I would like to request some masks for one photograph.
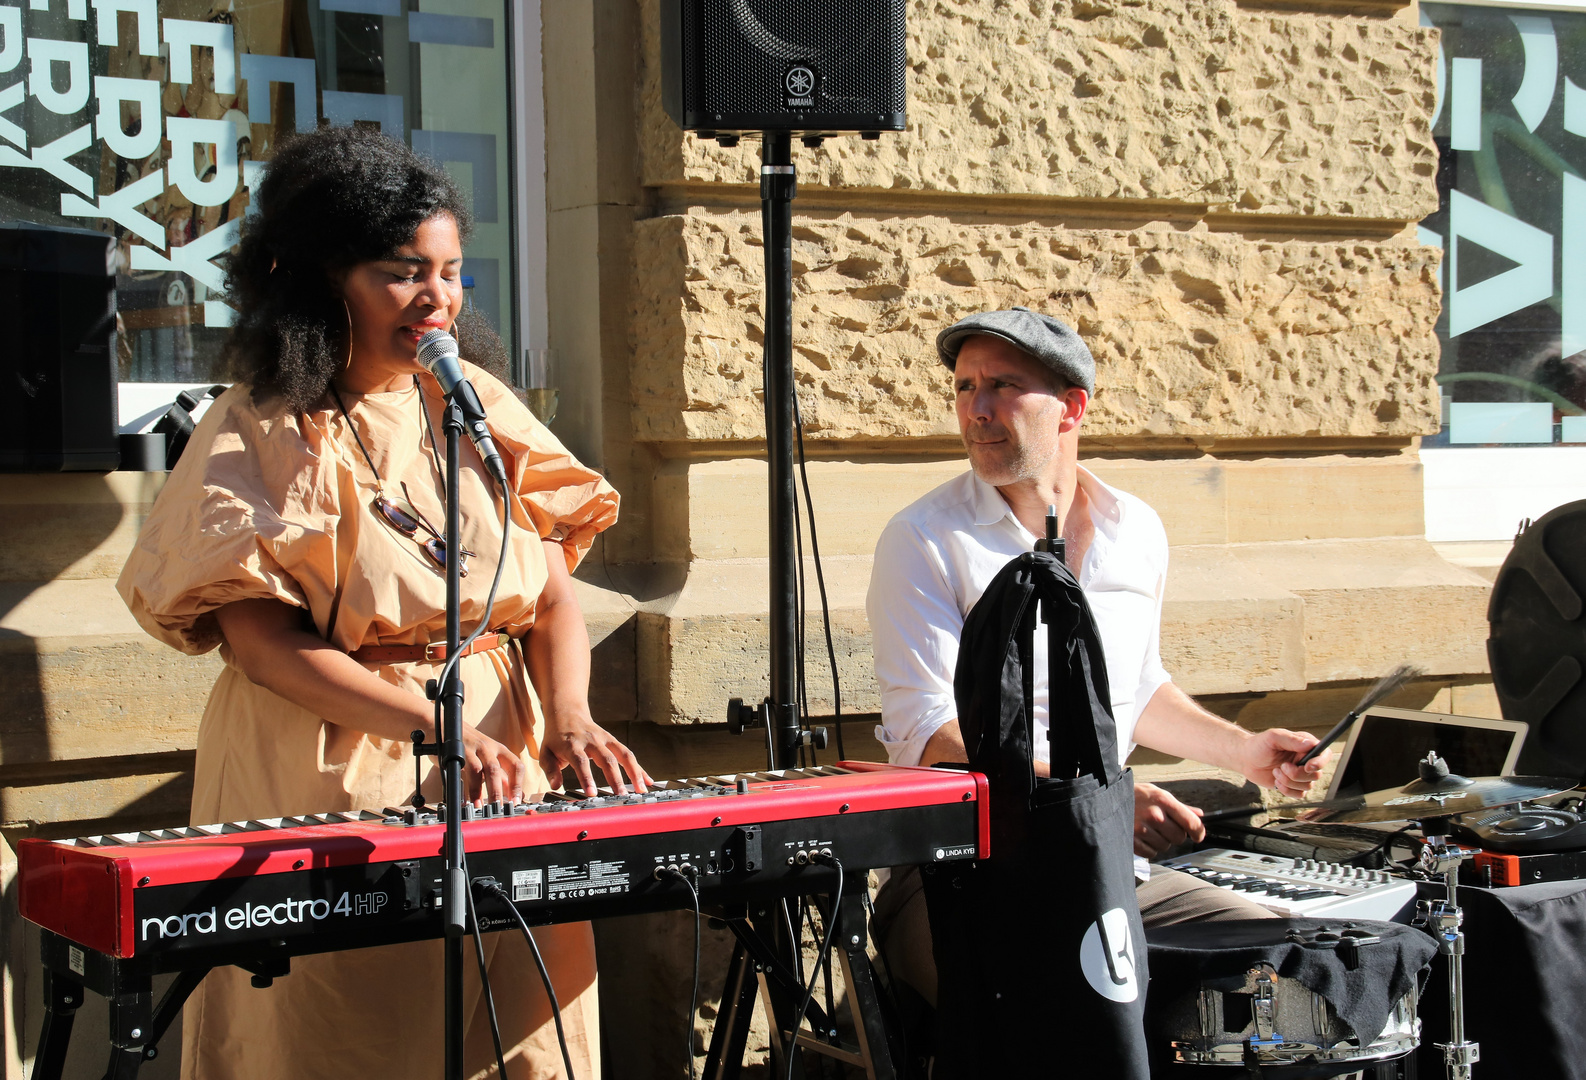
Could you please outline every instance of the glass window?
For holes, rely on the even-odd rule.
[[[230,381],[220,350],[233,313],[224,300],[224,273],[214,261],[235,245],[250,197],[277,141],[291,132],[320,123],[373,125],[443,163],[471,198],[477,228],[464,256],[467,301],[486,314],[514,355],[510,116],[509,11],[503,0],[88,0],[6,0],[0,8],[0,218],[99,229],[119,238],[120,371],[123,381],[191,384]]]
[[[1440,151],[1439,212],[1421,223],[1421,242],[1443,247],[1443,311],[1437,327],[1442,349],[1438,379],[1443,401],[1443,429],[1424,445],[1548,445],[1586,441],[1586,11],[1528,10],[1423,2],[1420,20],[1441,30],[1434,133]]]

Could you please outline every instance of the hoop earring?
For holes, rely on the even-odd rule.
[[[344,376],[350,369],[352,354],[353,327],[350,313],[350,309],[343,296],[342,300],[347,319],[347,356],[341,374]]]

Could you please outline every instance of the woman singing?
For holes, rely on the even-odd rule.
[[[199,726],[192,821],[205,823],[402,805],[414,792],[410,732],[437,738],[424,686],[443,666],[425,647],[445,640],[445,545],[435,530],[445,519],[444,402],[437,384],[415,361],[419,337],[436,328],[460,334],[464,359],[480,355],[462,308],[462,247],[471,226],[463,196],[441,169],[380,134],[326,127],[279,147],[260,187],[228,280],[239,317],[227,347],[242,380],[211,406],[161,493],[118,584],[138,621],[159,640],[194,655],[219,646],[225,662]],[[566,765],[589,787],[592,763],[617,787],[649,781],[631,752],[593,722],[588,705],[589,644],[569,573],[617,514],[617,494],[594,472],[580,465],[495,378],[467,365],[510,476],[511,548],[487,631],[464,658],[466,781],[471,799],[531,796],[557,785]],[[442,952],[438,941],[302,957],[268,989],[254,989],[240,968],[215,968],[184,1011],[183,1078],[425,1078],[442,1075]],[[516,1078],[564,1073],[546,995],[522,936],[501,933],[484,941],[508,1068]],[[560,1001],[574,1070],[580,1080],[599,1078],[594,944],[588,923],[540,928],[535,933]],[[501,543],[501,493],[466,440],[461,458],[462,624],[466,635],[482,618]],[[479,981],[471,963],[466,996],[468,1074],[494,1074],[494,1055]],[[438,796],[438,776],[429,775],[425,795]]]

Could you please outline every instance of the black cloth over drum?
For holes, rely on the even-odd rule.
[[[955,696],[970,767],[990,779],[990,859],[923,868],[938,979],[937,1079],[1047,1074],[1057,1060],[1072,1075],[1147,1080],[1149,1070],[1143,1023],[1148,964],[1132,872],[1133,779],[1120,765],[1102,647],[1088,604],[1069,569],[1052,553],[1022,553],[996,575],[965,621],[955,679]],[[1039,614],[1049,634],[1051,779],[1034,776],[1033,644]]]
[[[1181,924],[1149,930],[1147,936],[1153,979],[1152,996],[1200,987],[1234,991],[1244,982],[1246,972],[1260,964],[1269,965],[1280,978],[1292,979],[1327,1000],[1357,1037],[1370,1041],[1382,1031],[1395,1004],[1424,980],[1438,945],[1426,932],[1395,923],[1297,918],[1224,921],[1211,924]],[[1355,948],[1335,939],[1346,926],[1368,931],[1381,942]]]

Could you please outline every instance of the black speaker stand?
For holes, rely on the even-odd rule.
[[[795,768],[803,744],[824,745],[824,732],[803,729],[798,706],[798,612],[794,446],[794,379],[792,361],[791,205],[796,193],[796,171],[791,158],[790,131],[763,132],[761,182],[765,277],[763,385],[768,469],[770,569],[769,693],[759,708],[745,708],[735,698],[729,707],[729,726],[736,732],[763,722],[767,730],[767,767],[772,770]],[[840,920],[833,941],[854,1020],[857,1046],[841,1045],[832,1019],[813,1003],[804,1016],[794,1016],[802,996],[799,928],[794,925],[786,897],[722,920],[737,937],[703,1075],[706,1080],[737,1080],[757,994],[763,994],[771,1035],[774,1076],[788,1075],[784,1046],[803,1047],[864,1069],[869,1080],[893,1080],[895,1075],[865,947],[868,935],[862,896],[868,888],[866,869],[855,868],[842,897],[831,897],[822,918]],[[815,1037],[802,1029],[807,1017]],[[794,1076],[803,1076],[797,1062]]]

